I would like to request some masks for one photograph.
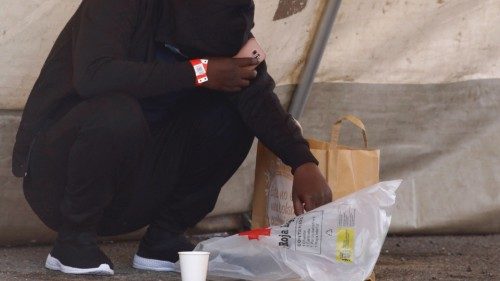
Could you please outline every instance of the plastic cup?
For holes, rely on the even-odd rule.
[[[206,281],[208,266],[209,257],[210,253],[206,252],[193,251],[191,252],[179,252],[179,258],[180,262],[181,272],[182,281]]]

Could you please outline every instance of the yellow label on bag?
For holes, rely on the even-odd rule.
[[[354,228],[340,228],[337,230],[336,251],[336,260],[339,262],[352,263],[354,260],[355,233]]]

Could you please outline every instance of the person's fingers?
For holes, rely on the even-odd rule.
[[[301,201],[298,197],[294,196],[293,197],[294,214],[298,216],[301,215],[304,213],[304,209],[303,205]]]
[[[239,86],[243,88],[248,87],[250,85],[250,81],[249,80],[241,79],[238,85]]]
[[[332,193],[329,187],[324,187],[322,191],[316,196],[315,196],[314,200],[316,205],[315,207],[317,207],[322,206],[331,202],[332,202]]]
[[[242,90],[242,88],[240,87],[234,86],[236,87],[224,87],[222,90],[225,92],[238,92]]]
[[[316,208],[332,202],[332,193],[330,190],[330,188],[325,188],[327,189],[323,189],[323,191],[317,196],[314,197],[314,208]]]
[[[240,72],[240,77],[244,79],[251,80],[256,78],[257,76],[257,72],[256,70],[248,69],[242,69]]]
[[[310,211],[316,208],[316,203],[315,198],[314,198],[310,196],[305,196],[302,201],[303,202],[305,211]]]
[[[259,60],[255,58],[236,58],[234,59],[237,66],[238,65],[240,67],[244,67],[251,66],[259,64]]]
[[[324,195],[324,199],[323,197],[324,203],[322,204],[327,204],[332,202],[333,201],[333,197],[332,192],[329,187],[326,190],[325,194]]]

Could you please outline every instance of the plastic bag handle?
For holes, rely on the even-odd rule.
[[[368,144],[366,131],[365,127],[363,123],[360,119],[353,115],[346,115],[337,120],[333,126],[331,137],[331,146],[334,147],[338,145],[342,123],[344,121],[348,121],[355,125],[356,126],[361,129],[364,142],[365,148],[368,148]]]

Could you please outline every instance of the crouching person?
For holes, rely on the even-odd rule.
[[[221,188],[234,173],[247,155],[255,135],[291,167],[294,173],[294,205],[297,213],[312,209],[331,201],[330,189],[318,169],[317,162],[292,117],[284,111],[274,93],[274,82],[267,72],[265,64],[251,58],[236,59],[232,58],[252,35],[250,31],[253,26],[253,4],[251,0],[214,1],[154,0],[84,0],[59,36],[28,99],[16,139],[13,155],[13,174],[22,178],[25,197],[34,211],[45,224],[58,233],[55,244],[46,261],[46,268],[74,274],[95,274],[110,275],[114,273],[112,261],[98,248],[96,237],[123,234],[149,226],[134,258],[133,266],[140,269],[163,271],[172,270],[178,252],[194,249],[182,234],[202,219],[213,209]],[[199,80],[200,70],[194,67],[201,58],[204,63],[203,79]]]

